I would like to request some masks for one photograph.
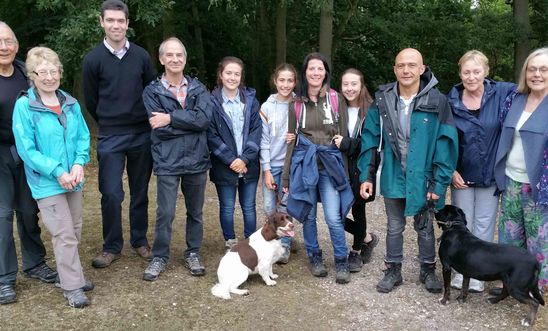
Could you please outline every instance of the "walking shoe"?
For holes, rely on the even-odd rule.
[[[441,293],[442,289],[442,284],[436,275],[436,267],[435,263],[421,263],[420,277],[420,281],[424,284],[428,292],[435,293]]]
[[[469,287],[469,292],[472,293],[480,293],[484,291],[484,282],[476,279],[470,278]]]
[[[92,266],[95,268],[104,268],[109,266],[115,261],[121,258],[121,254],[115,254],[103,251],[103,252],[95,256],[92,260]]]
[[[500,296],[502,293],[502,287],[494,287],[490,289],[488,293],[491,296]]]
[[[157,280],[160,274],[160,273],[164,271],[167,264],[162,258],[158,257],[154,257],[152,261],[150,262],[143,275],[143,279],[147,281],[153,281]]]
[[[185,267],[189,269],[192,276],[201,276],[205,275],[205,268],[202,263],[200,254],[198,253],[190,253],[185,259]]]
[[[348,259],[345,257],[339,259],[335,258],[336,278],[336,283],[341,284],[345,284],[350,282],[350,273]]]
[[[463,275],[457,272],[455,272],[454,276],[453,276],[450,284],[452,288],[457,289],[462,289]]]
[[[384,275],[383,277],[376,286],[377,291],[383,293],[388,293],[392,291],[394,287],[401,285],[403,281],[401,273],[401,269],[402,265],[401,263],[385,263],[386,267],[384,271]]]
[[[378,243],[379,241],[379,237],[374,232],[370,233],[372,240],[368,243],[363,243],[362,246],[360,254],[361,257],[364,265],[371,261],[370,260],[374,249]]]
[[[291,250],[290,252],[290,247],[285,247],[284,245],[284,252],[281,257],[280,257],[276,263],[281,264],[287,264],[290,256]]]
[[[25,275],[30,278],[38,279],[43,282],[48,283],[54,283],[57,276],[57,271],[56,271],[52,269],[44,262],[43,262],[31,269],[25,272]]]
[[[313,256],[309,256],[309,267],[311,272],[313,276],[318,277],[326,277],[328,273],[326,268],[324,264],[323,263],[322,252],[321,250],[318,252],[316,252],[311,255]]]
[[[233,246],[234,247],[238,242],[238,239],[229,239],[225,241],[225,247],[227,250],[231,250]]]
[[[153,257],[153,255],[150,246],[146,245],[145,246],[135,247],[133,249],[136,254],[142,258],[148,261],[151,261]]]
[[[352,272],[357,272],[361,271],[363,264],[362,258],[361,257],[359,253],[354,251],[350,251],[348,258],[349,271]]]
[[[94,289],[94,283],[87,279],[85,279],[85,283],[83,287],[81,288],[85,293]],[[54,287],[61,288],[61,285],[59,277],[57,277],[55,281]]]
[[[91,304],[89,300],[84,293],[85,292],[81,289],[76,289],[74,290],[64,290],[64,296],[67,300],[68,301],[68,305],[74,308],[83,308]]]
[[[2,305],[17,302],[16,293],[13,285],[0,285],[0,305]]]

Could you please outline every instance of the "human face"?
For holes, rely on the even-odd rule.
[[[220,77],[222,84],[224,89],[231,92],[235,92],[239,87],[241,82],[242,68],[239,64],[235,63],[228,63],[221,72]]]
[[[279,97],[280,95],[284,99],[288,99],[291,95],[292,92],[295,87],[296,83],[296,79],[294,73],[288,70],[284,70],[279,72],[274,81]]]
[[[539,55],[530,59],[527,66],[526,75],[526,81],[527,85],[531,90],[531,92],[544,94],[548,93],[548,55]]]
[[[483,83],[486,76],[486,71],[484,66],[471,59],[462,64],[461,66],[459,75],[462,81],[464,88],[469,92],[473,92],[482,91],[483,87]]]
[[[16,40],[12,30],[8,27],[3,24],[0,28],[0,66],[11,66],[14,61],[16,54],[18,50],[18,44]]]
[[[395,60],[394,71],[399,85],[405,88],[418,88],[420,83],[420,76],[424,73],[425,69],[422,58],[421,54],[417,50],[411,49],[405,49],[399,53]]]
[[[126,33],[128,29],[129,21],[126,17],[124,11],[114,10],[104,10],[104,16],[100,17],[101,26],[104,30],[107,41],[112,44],[117,44],[125,41]]]
[[[346,73],[341,80],[341,91],[343,95],[351,106],[357,106],[359,96],[362,86],[361,80],[359,75],[352,73]]]
[[[31,76],[31,78],[39,92],[43,94],[48,94],[54,92],[59,88],[61,75],[60,74],[59,68],[50,62],[44,61],[36,66]]]
[[[167,74],[174,75],[182,74],[186,64],[186,59],[184,55],[183,48],[178,42],[174,41],[168,41],[164,46],[164,51],[159,60],[164,67]]]
[[[308,63],[305,73],[309,88],[321,88],[321,87],[326,76],[326,70],[324,65],[322,61],[318,59],[311,59]]]

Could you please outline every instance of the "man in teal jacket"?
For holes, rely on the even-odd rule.
[[[458,154],[457,135],[450,107],[444,95],[435,87],[438,81],[424,64],[420,52],[414,49],[409,48],[401,51],[396,58],[394,68],[397,82],[381,86],[376,94],[376,108],[370,109],[366,121],[362,134],[362,148],[358,164],[360,170],[361,194],[365,199],[371,194],[373,181],[370,161],[376,150],[382,150],[383,162],[381,173],[380,191],[384,198],[388,223],[386,239],[386,252],[385,261],[387,268],[384,272],[384,278],[376,285],[379,292],[388,293],[396,286],[402,284],[401,267],[403,259],[403,234],[406,216],[415,216],[415,229],[418,235],[419,257],[421,264],[420,279],[428,291],[435,293],[441,292],[442,286],[435,273],[435,238],[432,223],[422,226],[417,222],[417,216],[429,200],[434,200],[437,210],[445,204],[445,193],[455,169]]]

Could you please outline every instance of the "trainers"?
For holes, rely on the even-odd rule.
[[[77,308],[83,308],[91,304],[89,300],[84,293],[85,292],[81,289],[76,289],[74,290],[64,290],[64,296],[67,300],[70,307]]]
[[[383,277],[376,286],[377,291],[383,293],[388,293],[392,291],[394,287],[401,285],[403,282],[401,271],[402,263],[386,263],[387,269],[384,270],[384,275]]]
[[[357,272],[361,271],[363,264],[362,258],[361,257],[359,253],[354,251],[350,251],[348,258],[349,271],[352,272]]]
[[[185,267],[189,269],[192,276],[201,276],[205,275],[205,268],[202,263],[200,254],[198,253],[190,253],[185,259]]]
[[[44,262],[24,273],[26,276],[30,278],[38,279],[43,282],[48,283],[54,283],[57,276],[57,271],[56,271],[52,269]]]
[[[462,289],[463,275],[459,273],[456,272],[453,277],[451,281],[451,287],[455,289]]]
[[[442,284],[436,275],[436,267],[435,263],[421,263],[420,277],[420,281],[424,284],[428,292],[435,293],[441,293],[442,289]]]
[[[136,254],[142,258],[148,261],[151,261],[153,257],[153,255],[150,246],[146,245],[144,246],[142,246],[134,248],[133,249]]]
[[[16,293],[13,285],[0,285],[0,305],[2,305],[17,302]]]
[[[87,279],[85,279],[85,283],[83,287],[81,289],[85,292],[92,291],[94,288],[94,283]],[[59,277],[57,277],[55,281],[54,287],[61,288],[61,285]]]
[[[336,278],[336,283],[341,284],[345,284],[350,282],[350,273],[348,259],[345,257],[340,259],[335,258]]]
[[[150,262],[143,275],[143,279],[147,281],[153,281],[157,280],[160,274],[160,273],[164,271],[167,263],[161,258],[159,257],[154,257],[152,261]]]
[[[95,268],[104,268],[109,266],[115,261],[121,258],[121,254],[115,254],[107,252],[104,251],[96,256],[92,259],[92,266]]]
[[[225,247],[227,250],[231,250],[233,246],[234,247],[238,242],[238,239],[229,239],[225,241]]]
[[[470,278],[469,287],[469,292],[472,293],[480,293],[484,291],[484,282],[476,279]]]
[[[374,247],[375,248],[379,241],[379,236],[374,233],[370,233],[372,240],[368,243],[363,243],[362,246],[360,254],[361,258],[362,258],[363,264],[367,264],[370,260],[373,252]]]
[[[287,264],[290,256],[291,250],[290,252],[290,247],[284,247],[284,252],[280,258],[278,259],[277,263],[280,264]]]
[[[321,250],[318,252],[316,252],[311,255],[313,256],[309,256],[309,264],[310,270],[313,276],[318,277],[326,277],[328,273],[326,268],[324,264],[323,263],[322,252]]]

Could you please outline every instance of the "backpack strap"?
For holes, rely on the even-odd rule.
[[[301,116],[303,108],[303,102],[300,100],[296,100],[294,104],[295,109],[296,123],[295,134],[298,134],[299,128],[300,128],[300,124]]]

